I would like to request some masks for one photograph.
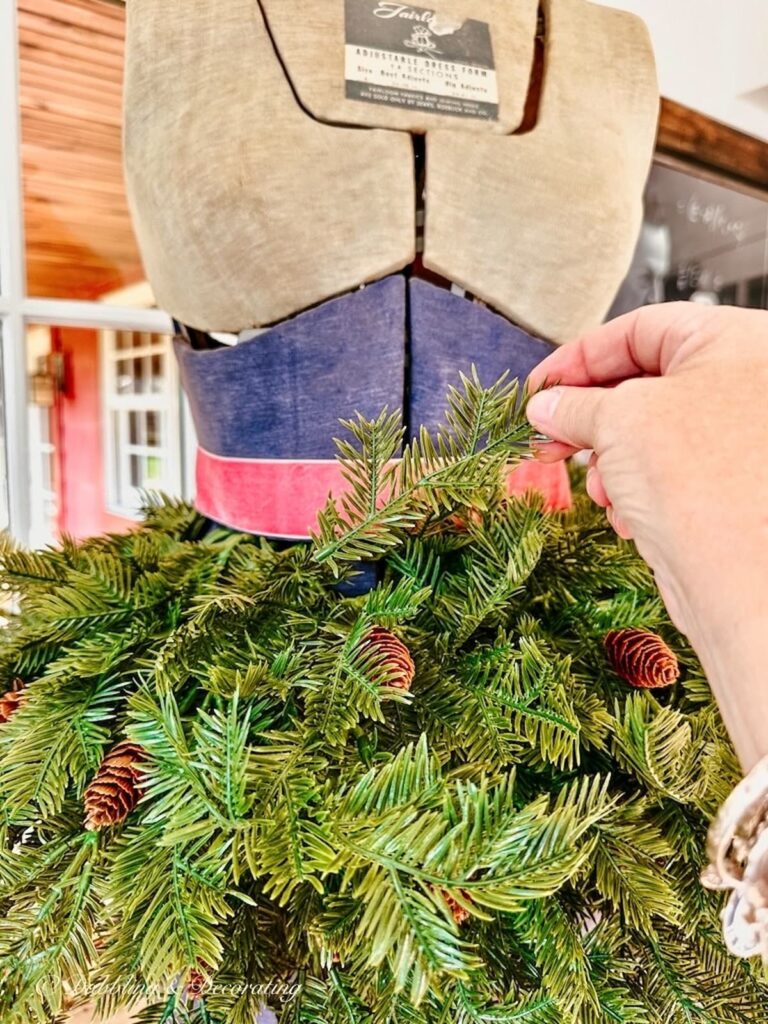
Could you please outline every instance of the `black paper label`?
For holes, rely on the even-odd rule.
[[[346,96],[350,99],[451,116],[497,120],[499,112],[498,85],[490,29],[487,23],[472,19],[462,21],[429,9],[383,0],[346,0]]]

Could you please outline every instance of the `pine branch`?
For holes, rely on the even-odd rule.
[[[11,721],[4,725],[0,737],[0,772],[4,804],[12,818],[23,818],[29,811],[36,811],[46,817],[54,817],[63,806],[69,786],[81,791],[90,775],[95,769],[109,740],[109,722],[121,697],[120,679],[106,677],[84,680],[77,686],[66,676],[45,676],[27,687],[26,699]]]
[[[517,385],[507,385],[502,382],[484,390],[474,369],[471,378],[461,377],[462,389],[451,389],[445,427],[440,428],[433,439],[425,430],[405,449],[398,465],[390,465],[401,443],[397,417],[384,414],[373,422],[362,418],[346,423],[358,446],[342,441],[339,447],[345,479],[351,490],[336,503],[331,499],[320,517],[320,531],[315,537],[316,559],[337,571],[340,562],[381,557],[397,545],[428,513],[438,514],[466,503],[485,508],[490,496],[499,488],[501,468],[512,458],[521,458],[531,434],[520,405]]]
[[[615,714],[618,720],[615,735],[615,750],[618,760],[632,771],[638,773],[653,791],[682,803],[696,802],[701,793],[704,781],[699,772],[700,759],[704,751],[704,740],[695,736],[689,720],[672,708],[662,708],[650,694],[641,693],[630,695],[625,704],[623,718],[619,719],[619,708]]]
[[[142,977],[146,983],[170,991],[175,977],[201,960],[215,966],[222,958],[222,933],[233,911],[228,899],[227,868],[221,858],[226,846],[206,839],[172,845],[164,843],[162,825],[152,824],[140,828],[131,827],[117,840],[106,895],[118,910],[120,927],[113,940],[112,955],[119,962],[131,964],[139,957]]]
[[[768,982],[758,966],[730,959],[720,939],[720,900],[699,886],[707,823],[738,777],[738,764],[696,658],[667,618],[651,576],[631,546],[617,540],[583,494],[569,513],[547,514],[539,502],[509,498],[502,483],[505,465],[521,455],[529,432],[513,387],[482,388],[474,374],[452,395],[445,427],[402,452],[398,417],[354,422],[341,452],[350,490],[345,502],[326,512],[317,547],[280,545],[211,527],[184,503],[157,502],[139,529],[30,555],[13,547],[0,551],[0,583],[18,604],[0,638],[0,672],[7,681],[0,736],[0,1013],[3,1024],[55,1024],[68,985],[92,994],[105,1014],[147,1000],[146,1021],[251,1024],[265,1000],[294,1024],[604,1024],[758,1021],[768,1017]],[[661,634],[680,659],[682,682],[659,696],[629,690],[605,658],[604,634],[627,625]],[[143,747],[139,801],[125,821],[93,833],[83,829],[83,795],[108,749],[127,736]],[[335,583],[355,575],[355,559],[382,557],[381,583],[366,595],[347,597]]]
[[[59,1014],[64,1006],[65,985],[87,988],[89,965],[95,958],[93,943],[93,924],[98,910],[93,891],[93,877],[101,856],[96,838],[92,835],[81,836],[76,841],[49,853],[38,866],[45,874],[36,873],[34,879],[41,888],[28,887],[16,901],[13,909],[0,923],[0,962],[5,965],[6,976],[0,995],[0,1012],[4,1021],[14,1024],[36,1018],[49,1019]],[[46,893],[42,900],[38,893]]]

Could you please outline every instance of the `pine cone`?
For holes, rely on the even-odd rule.
[[[26,697],[24,690],[24,684],[20,679],[15,680],[11,690],[0,696],[0,724],[6,723],[18,709]]]
[[[197,969],[194,969],[189,972],[186,988],[186,994],[189,1001],[199,1001],[203,996],[207,987],[207,981],[203,974]]]
[[[96,830],[122,822],[137,805],[140,794],[140,784],[143,774],[141,763],[146,759],[146,752],[136,744],[126,741],[119,743],[108,752],[85,792],[86,828]]]
[[[604,645],[610,662],[617,675],[636,688],[660,688],[670,686],[678,680],[680,673],[678,659],[662,638],[651,632],[639,629],[629,628],[610,632],[605,636]]]
[[[410,691],[415,673],[415,665],[408,649],[402,641],[390,631],[382,627],[373,627],[365,640],[364,646],[374,648],[380,664],[389,670],[388,686],[406,692]]]
[[[209,977],[213,972],[213,968],[202,958],[198,958],[197,962],[198,967],[190,970],[188,975],[184,992],[188,1002],[195,1002],[203,998],[209,985],[209,983],[206,973]]]
[[[456,533],[468,533],[472,525],[480,525],[483,521],[483,516],[477,509],[470,509],[463,513],[453,513],[446,521],[446,525]]]
[[[465,924],[470,920],[471,916],[470,912],[461,904],[446,890],[440,890],[441,895],[448,907],[456,924],[460,927]],[[467,901],[472,902],[470,895],[467,891],[461,890],[462,897]]]

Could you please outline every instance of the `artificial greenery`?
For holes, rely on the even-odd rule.
[[[502,482],[505,463],[521,457],[530,441],[515,388],[500,384],[484,390],[473,377],[451,394],[446,430],[422,437],[393,465],[401,440],[397,416],[354,422],[340,452],[351,491],[343,507],[327,506],[314,544],[281,548],[254,537],[213,529],[186,505],[159,501],[136,531],[33,553],[5,544],[2,583],[17,602],[0,644],[4,689],[22,679],[25,699],[0,730],[0,1020],[5,1024],[59,1020],[66,997],[93,995],[104,1014],[132,1002],[139,1020],[251,1024],[265,1000],[286,1024],[559,1024],[763,1021],[768,1002],[759,967],[730,959],[719,938],[719,900],[698,884],[707,824],[737,777],[737,766],[700,667],[667,618],[647,569],[580,494],[571,513],[548,514],[535,499],[508,499]],[[83,828],[83,791],[114,744],[126,738],[146,751],[144,797],[124,824],[97,832]],[[610,670],[602,645],[606,632],[626,625],[655,630],[676,650],[684,673],[679,685],[661,693],[633,691]],[[390,630],[408,646],[417,667],[411,693],[398,689],[366,640],[373,627]],[[379,560],[382,581],[368,594],[344,596],[358,559]]]

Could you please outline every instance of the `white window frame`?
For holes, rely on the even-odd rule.
[[[112,330],[140,331],[155,334],[172,333],[172,320],[161,311],[51,298],[35,298],[27,296],[22,179],[19,73],[19,38],[16,0],[0,0],[0,330],[2,334],[2,366],[9,521],[11,534],[24,544],[29,541],[31,521],[30,488],[30,440],[27,404],[26,327],[32,324]]]
[[[30,490],[37,500],[31,511],[30,534],[29,541],[33,547],[42,547],[55,543],[59,496],[55,489],[55,481],[53,476],[56,447],[51,441],[49,435],[51,423],[50,408],[31,404],[28,408],[30,455]]]
[[[118,438],[122,467],[116,466],[113,413],[156,411],[161,417],[165,444],[159,449],[147,449],[142,453],[163,458],[171,473],[157,489],[175,495],[182,494],[184,482],[183,477],[182,412],[178,370],[170,338],[162,348],[149,344],[141,348],[121,349],[117,347],[118,330],[102,330],[100,336],[101,390],[102,424],[106,503],[107,511],[118,516],[138,520],[141,515],[136,503],[122,502],[121,483],[129,473],[129,446],[127,438]],[[166,390],[164,394],[120,394],[116,387],[116,367],[121,360],[159,355],[164,355],[166,372],[164,376]]]

